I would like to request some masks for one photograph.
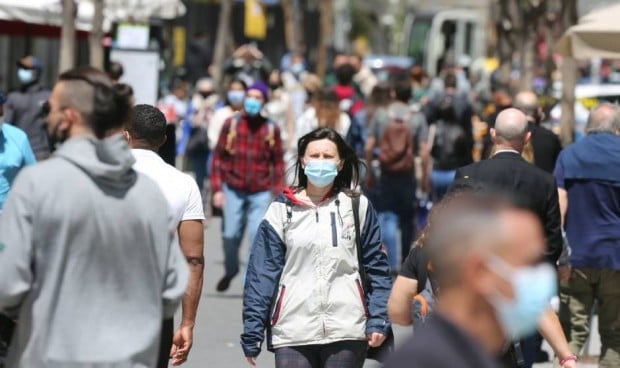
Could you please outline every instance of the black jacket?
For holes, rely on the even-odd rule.
[[[460,328],[444,318],[439,314],[435,314],[420,329],[416,331],[414,336],[409,338],[388,360],[385,365],[386,368],[398,368],[402,367],[421,368],[500,368],[499,363],[485,351],[480,343]]]
[[[37,160],[48,157],[50,153],[50,148],[47,134],[44,123],[44,117],[41,112],[41,108],[44,102],[48,100],[50,92],[38,83],[34,83],[21,90],[10,93],[4,106],[5,121],[20,128],[25,131],[28,137],[30,145],[36,156]]]
[[[491,158],[457,169],[454,185],[458,185],[465,181],[472,180],[490,189],[510,194],[520,207],[529,209],[538,216],[544,228],[547,246],[546,256],[549,261],[555,264],[562,250],[562,241],[559,203],[556,182],[552,175],[525,161],[519,154],[511,152],[500,152]]]
[[[561,143],[557,135],[551,131],[541,126],[533,124],[530,124],[530,131],[532,135],[531,140],[531,144],[533,148],[534,158],[534,164],[545,171],[552,174],[555,167],[556,161],[562,149]]]

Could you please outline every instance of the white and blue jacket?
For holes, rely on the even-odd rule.
[[[367,277],[367,289],[365,294],[360,281],[351,196],[338,191],[316,207],[297,201],[289,188],[271,204],[259,228],[250,254],[243,299],[243,318],[244,330],[241,336],[241,344],[246,356],[253,357],[259,354],[267,330],[268,350],[281,347],[331,343],[344,340],[365,340],[368,333],[375,332],[386,334],[390,323],[387,316],[386,306],[391,287],[391,280],[387,258],[382,249],[381,233],[376,214],[366,197],[361,196],[359,214],[364,267]]]

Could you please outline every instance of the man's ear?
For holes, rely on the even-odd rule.
[[[167,140],[167,135],[164,135],[161,142],[158,146],[158,148],[164,145],[164,144]]]
[[[526,134],[525,138],[524,139],[524,144],[527,144],[531,139],[531,132],[528,131]]]
[[[131,144],[131,137],[130,133],[126,130],[124,130],[123,133],[122,133],[124,137],[128,144]]]
[[[463,267],[463,279],[474,291],[480,295],[487,295],[493,291],[495,287],[494,284],[494,279],[493,275],[488,268],[485,257],[479,253],[475,253],[468,256]]]
[[[496,132],[495,128],[490,128],[490,135],[493,141],[494,140],[496,139]]]

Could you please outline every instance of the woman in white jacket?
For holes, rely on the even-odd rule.
[[[298,142],[297,187],[288,189],[271,204],[260,226],[251,250],[244,291],[243,310],[244,331],[241,337],[241,343],[248,362],[254,366],[267,330],[268,349],[275,352],[276,367],[341,368],[362,368],[368,346],[375,347],[383,343],[390,327],[386,307],[391,284],[387,259],[381,248],[381,235],[376,214],[366,197],[348,189],[357,186],[360,162],[353,151],[336,131],[328,128],[320,128],[302,137]],[[359,221],[361,253],[358,260],[353,202],[356,196],[359,200]]]

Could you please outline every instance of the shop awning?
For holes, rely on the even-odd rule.
[[[104,30],[108,30],[114,21],[126,21],[147,22],[150,18],[173,19],[185,14],[186,8],[180,0],[106,0],[104,11]],[[0,19],[18,21],[27,23],[60,26],[62,22],[62,6],[60,0],[0,0]],[[87,0],[77,0],[78,10],[75,24],[77,29],[87,31],[91,30],[91,23],[94,11],[93,1]]]

